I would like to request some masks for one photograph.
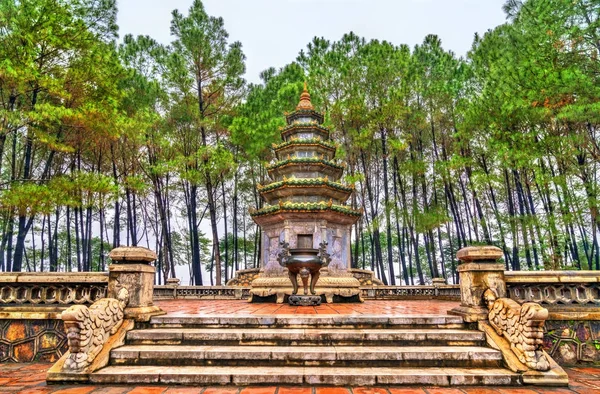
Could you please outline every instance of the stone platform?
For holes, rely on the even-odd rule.
[[[93,384],[146,384],[243,386],[256,385],[358,386],[399,385],[467,386],[478,385],[520,386],[520,375],[503,368],[501,352],[485,346],[485,334],[465,325],[460,317],[446,315],[445,311],[457,305],[452,302],[401,302],[373,301],[362,304],[328,304],[312,307],[266,304],[248,304],[241,301],[199,302],[167,301],[159,304],[168,314],[151,319],[149,327],[129,331],[125,345],[112,351],[109,366],[91,374],[90,379]]]
[[[282,304],[265,303],[251,304],[244,300],[161,300],[154,303],[166,312],[168,317],[183,316],[234,315],[286,315],[291,314],[314,315],[374,315],[386,316],[409,315],[422,315],[431,316],[446,315],[448,311],[460,305],[459,301],[419,300],[369,300],[361,304],[356,303],[340,304],[323,304],[313,307],[299,307]]]

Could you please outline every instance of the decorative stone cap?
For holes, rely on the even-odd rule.
[[[148,264],[151,263],[157,259],[156,253],[151,250],[147,248],[141,247],[118,247],[114,249],[108,254],[110,258],[113,262],[122,264],[133,263],[144,263]]]
[[[180,279],[178,278],[169,278],[166,280],[166,284],[168,285],[175,286],[179,286],[180,282]]]
[[[495,261],[499,259],[503,256],[503,252],[500,248],[493,246],[475,246],[473,247],[467,247],[460,249],[457,253],[457,258],[462,262],[487,261]]]

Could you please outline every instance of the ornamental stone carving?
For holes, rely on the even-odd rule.
[[[497,333],[509,341],[511,349],[521,362],[531,369],[542,371],[550,370],[550,364],[543,349],[544,324],[548,316],[548,310],[535,303],[530,302],[520,305],[510,298],[498,298],[492,290],[488,289],[484,293],[484,298],[489,311],[489,322]]]
[[[74,305],[63,312],[61,316],[65,326],[70,354],[65,361],[63,369],[72,372],[84,371],[94,360],[112,334],[116,333],[123,321],[125,307],[129,299],[129,293],[126,288],[121,288],[118,293],[117,298],[104,298],[96,302],[88,308],[82,305]]]

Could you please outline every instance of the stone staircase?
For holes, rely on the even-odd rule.
[[[501,352],[485,347],[484,332],[466,329],[461,318],[452,316],[408,316],[324,315],[220,316],[208,315],[183,317],[167,316],[152,318],[149,328],[130,331],[127,336],[126,345],[111,351],[110,365],[92,374],[89,379],[95,383],[152,383],[194,385],[232,384],[237,385],[283,384],[304,385],[519,385],[520,376],[504,368]]]

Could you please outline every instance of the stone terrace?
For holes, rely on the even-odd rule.
[[[569,388],[548,388],[521,386],[517,387],[417,387],[315,387],[272,386],[250,387],[194,387],[159,385],[95,385],[91,384],[79,385],[48,385],[45,381],[45,374],[52,364],[47,363],[0,364],[0,393],[9,393],[96,394],[141,394],[193,393],[212,394],[216,393],[231,394],[408,394],[445,394],[500,393],[527,394],[574,393],[583,394],[600,393],[600,368],[566,368],[570,381]],[[334,314],[359,315],[405,315],[418,316],[439,315],[456,306],[457,302],[435,301],[368,301],[363,304],[327,304],[316,307],[291,307],[287,305],[259,304],[250,304],[244,301],[227,300],[196,301],[192,300],[158,301],[159,305],[172,316],[227,315],[282,315],[289,314],[330,315]]]
[[[547,393],[600,393],[600,368],[571,368],[567,370],[570,380],[570,388],[549,388],[525,386],[513,387],[447,387],[419,386],[393,387],[382,386],[372,387],[343,386],[339,387],[322,386],[318,387],[270,386],[250,387],[188,386],[150,385],[111,385],[89,384],[76,386],[70,385],[47,385],[44,380],[45,372],[51,365],[44,363],[14,364],[0,366],[0,392],[69,394],[84,393],[105,394],[134,393],[200,393],[204,394],[219,393],[244,394],[397,394],[405,393],[436,394],[503,393],[524,394]],[[181,317],[185,318],[207,316],[230,318],[252,315],[274,315],[278,317],[303,314],[303,318],[337,315],[344,315],[357,318],[372,316],[414,317],[419,316],[423,317],[444,315],[459,303],[444,301],[368,301],[363,304],[326,304],[315,307],[292,307],[288,305],[260,304],[252,304],[239,300],[214,300],[208,301],[182,300],[158,301],[157,304],[168,313],[165,317]]]
[[[258,303],[249,303],[243,300],[215,300],[207,301],[185,300],[165,300],[154,302],[171,316],[214,315],[281,315],[292,314],[325,315],[359,315],[398,316],[408,315],[413,316],[434,316],[445,315],[447,311],[459,305],[459,302],[448,301],[410,300],[396,301],[369,301],[359,304],[324,304],[313,307],[297,307],[286,304]]]

